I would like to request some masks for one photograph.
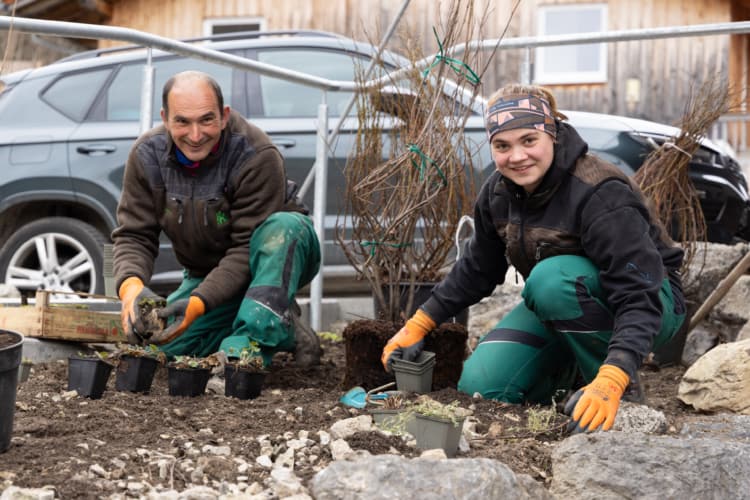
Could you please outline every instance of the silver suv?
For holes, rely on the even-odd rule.
[[[40,288],[103,293],[103,247],[113,229],[126,157],[139,132],[140,92],[145,55],[144,49],[89,51],[46,66],[0,77],[0,242],[0,280],[27,292]],[[180,70],[197,69],[213,74],[225,92],[225,101],[270,135],[283,154],[289,177],[301,184],[313,164],[316,150],[316,116],[321,93],[313,88],[201,60],[155,51],[152,58],[155,69],[153,121],[159,123],[160,91],[166,79]],[[293,33],[252,33],[233,40],[221,35],[200,41],[205,47],[335,80],[354,80],[357,67],[366,66],[375,50],[372,46],[328,33],[297,32]],[[691,172],[702,193],[713,241],[732,242],[737,236],[747,238],[748,187],[735,160],[707,141]],[[597,114],[566,112],[593,149],[628,171],[638,169],[652,142],[642,140],[648,135],[662,141],[673,129],[649,122]],[[342,170],[353,143],[358,121],[353,109],[330,151],[326,226],[331,230],[340,208],[344,184]],[[482,119],[483,99],[472,102],[467,132],[479,153],[473,164],[485,172],[492,169]],[[151,285],[166,292],[180,282],[180,269],[165,238]],[[328,231],[324,274],[330,277],[340,273],[351,276],[352,271]],[[329,92],[326,97],[332,119],[340,116],[352,94],[344,92]],[[406,60],[390,52],[382,56],[387,65],[397,67]],[[312,207],[312,193],[304,201]]]

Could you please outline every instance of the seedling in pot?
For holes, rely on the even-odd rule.
[[[198,396],[204,393],[209,378],[213,367],[220,366],[222,362],[217,353],[205,357],[183,356],[176,356],[174,361],[168,364],[168,378],[169,394],[173,396],[184,396],[193,397]]]
[[[175,356],[174,362],[169,363],[169,366],[179,370],[202,369],[209,369],[221,365],[221,362],[217,354],[212,354],[205,357],[188,356],[188,355]]]
[[[236,348],[232,347],[228,349],[227,353],[228,359],[227,364],[231,364],[241,370],[256,372],[264,371],[265,368],[259,344],[255,341],[251,341],[249,346],[243,348],[238,352]]]
[[[123,346],[119,345],[113,356],[117,358],[117,367],[115,388],[119,391],[144,392],[149,392],[158,365],[166,363],[166,355],[154,344],[145,347],[128,345]]]
[[[242,349],[238,352],[235,348],[230,348],[227,353],[229,358],[225,365],[225,395],[229,397],[235,397],[242,400],[253,399],[259,396],[261,392],[263,382],[267,373],[264,368],[264,363],[260,353],[260,348],[257,342],[251,342],[249,346]]]
[[[448,404],[443,404],[427,397],[420,397],[412,408],[415,415],[415,420],[410,432],[415,436],[418,448],[423,449],[442,448],[448,457],[455,457],[463,426],[463,422],[469,411],[458,406],[458,400]]]

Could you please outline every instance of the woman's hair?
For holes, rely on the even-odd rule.
[[[543,98],[549,103],[550,109],[553,117],[560,120],[567,120],[567,116],[560,112],[557,107],[556,99],[550,90],[544,87],[539,86],[514,83],[506,85],[496,91],[489,97],[488,102],[493,102],[502,97],[524,95],[530,95]]]

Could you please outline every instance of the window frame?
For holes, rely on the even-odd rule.
[[[566,45],[555,47],[536,47],[535,53],[534,84],[572,84],[605,83],[609,80],[607,68],[608,61],[607,44],[601,42],[597,43],[578,45]],[[546,70],[544,66],[545,55],[548,48],[561,49],[568,51],[576,51],[588,46],[598,46],[598,69],[593,71],[572,71],[555,72]],[[608,25],[608,7],[606,3],[591,3],[587,4],[561,4],[540,6],[537,21],[537,36],[546,36],[544,28],[549,15],[554,13],[590,10],[598,11],[600,24],[599,30],[574,32],[578,34],[607,31]]]
[[[235,25],[240,26],[257,24],[258,26],[257,31],[265,31],[267,23],[265,18],[261,16],[230,16],[226,17],[215,17],[205,18],[202,23],[203,36],[212,36],[216,34],[212,29],[216,26],[230,26]],[[242,29],[232,30],[239,32],[245,31],[254,31],[252,30]]]

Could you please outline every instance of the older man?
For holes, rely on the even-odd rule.
[[[320,349],[316,334],[299,323],[299,309],[294,298],[297,290],[313,279],[320,266],[320,246],[305,208],[297,201],[295,184],[286,179],[282,156],[266,134],[224,104],[221,88],[210,75],[190,70],[173,76],[165,84],[162,96],[161,125],[143,134],[133,145],[125,168],[122,196],[117,210],[118,226],[113,233],[115,278],[122,304],[122,326],[134,341],[160,344],[167,355],[207,355],[218,350],[236,354],[255,340],[260,346],[267,365],[275,352],[296,350],[298,364],[309,365],[319,361]],[[169,325],[149,338],[139,303],[157,296],[143,284],[150,280],[162,230],[170,238],[177,259],[185,269],[180,287],[167,298],[167,306],[157,312]]]

